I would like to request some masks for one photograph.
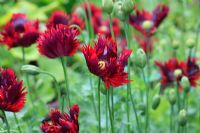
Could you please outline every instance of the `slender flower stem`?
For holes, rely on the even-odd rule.
[[[135,118],[136,116],[136,120],[138,131],[138,133],[142,133],[140,127],[139,119],[136,111],[135,102],[133,98],[132,99],[132,94],[130,92],[130,97],[132,105],[134,112]]]
[[[21,131],[21,129],[19,125],[18,119],[15,113],[13,113],[15,120],[16,123],[18,128],[19,133],[23,133]]]
[[[127,132],[130,133],[130,116],[129,101],[129,97],[131,86],[131,85],[129,82],[127,85],[127,97],[126,101],[127,111]],[[124,23],[124,29],[127,43],[128,49],[130,49],[129,34],[128,27],[129,27],[126,21]],[[128,76],[130,80],[130,59],[128,59]]]
[[[4,110],[2,110],[2,111],[6,125],[7,131],[7,133],[10,133],[10,128],[6,115]]]
[[[101,80],[99,77],[98,84],[98,91],[97,89],[98,93],[98,129],[99,133],[101,133],[101,112],[100,99],[100,86]]]
[[[70,102],[70,98],[69,89],[68,78],[67,73],[68,75],[67,70],[65,67],[66,67],[66,63],[64,57],[59,58],[61,59],[61,62],[64,74],[65,81],[66,87],[66,94],[65,94],[67,97],[68,103],[68,107],[72,106],[71,105]]]
[[[42,74],[44,74],[49,76],[54,80],[57,92],[58,96],[59,109],[62,110],[62,104],[61,93],[61,89],[58,83],[58,82],[54,76],[50,73],[43,71],[39,72]]]
[[[179,113],[181,107],[180,102],[180,96],[179,92],[178,83],[176,83],[177,89],[176,88],[177,94],[177,104],[178,102],[177,109],[178,107],[177,113]],[[180,133],[180,125],[178,124],[177,132]]]
[[[108,89],[107,90],[107,97],[108,101],[107,99],[108,104],[108,108],[110,120],[111,129],[111,133],[115,133],[114,132],[113,119],[111,111],[110,102],[110,93]]]
[[[174,108],[173,110],[173,105],[171,105],[170,120],[170,133],[173,133],[174,130],[173,125],[173,119],[174,115],[173,117]]]
[[[88,0],[85,0],[87,7],[88,13],[88,17],[89,21],[90,31],[89,31],[91,34],[91,38],[94,38],[94,31],[92,25],[92,15],[90,7]]]
[[[145,132],[148,133],[149,123],[149,86],[147,82],[146,81],[145,72],[144,74],[144,69],[142,69],[142,73],[144,82],[146,85],[147,92],[146,93],[146,110],[145,115],[146,113],[146,119]]]
[[[198,44],[199,46],[198,42],[199,44],[199,40],[200,26],[200,22],[199,22],[197,27],[196,34],[195,48],[194,56],[196,56],[196,54],[198,50]]]
[[[97,109],[95,101],[96,101],[95,96],[94,92],[95,94],[94,89],[94,88],[92,84],[91,74],[89,77],[90,82],[90,86],[92,90],[92,102],[93,106],[96,119],[98,119],[98,116]]]
[[[113,122],[113,126],[114,124],[114,109],[113,96],[114,98],[113,93],[113,87],[111,87],[111,102],[112,112]],[[109,16],[110,20],[109,21],[111,34],[112,36],[113,41],[115,38],[113,30],[112,19],[111,13]]]
[[[177,92],[177,96],[178,108],[178,112],[179,112],[181,107],[180,102],[180,96],[179,92],[178,83],[176,83],[177,85],[176,84],[177,88],[176,90]]]
[[[106,93],[106,133],[108,133],[108,99],[109,97],[107,95],[107,90]]]
[[[32,103],[32,107],[34,110],[34,106],[33,99],[31,93],[30,85],[29,81],[28,74],[25,73],[25,81],[27,86],[28,92],[30,99],[31,105]],[[22,53],[23,65],[27,64],[26,63],[25,53],[25,49],[26,48],[22,47]]]
[[[113,122],[113,126],[114,124],[114,101],[113,96],[114,98],[113,91],[113,87],[111,87],[111,102],[112,112]]]
[[[115,38],[114,31],[113,31],[112,18],[111,14],[109,15],[110,21],[109,19],[110,29],[113,41]]]

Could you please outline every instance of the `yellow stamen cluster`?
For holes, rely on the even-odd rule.
[[[102,70],[106,69],[105,68],[106,63],[103,61],[99,61],[98,64],[100,69]]]

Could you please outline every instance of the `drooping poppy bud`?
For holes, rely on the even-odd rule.
[[[102,7],[105,12],[109,14],[111,14],[113,10],[113,5],[114,5],[112,0],[102,0]]]
[[[122,5],[123,5],[122,1],[116,1],[114,4],[113,12],[115,16],[121,20],[121,21],[125,21],[126,17],[126,16],[123,10],[122,9]]]
[[[145,67],[147,59],[146,55],[143,49],[139,48],[136,52],[135,59],[134,57],[135,61],[134,59],[136,66],[137,66],[143,69]]]
[[[22,71],[28,74],[33,75],[38,75],[40,72],[41,71],[39,67],[32,65],[23,65],[21,68]]]
[[[124,0],[122,7],[123,12],[127,15],[129,15],[133,10],[133,8],[134,4],[132,0]]]
[[[188,48],[193,48],[195,43],[194,39],[190,38],[186,40],[186,44]]]
[[[187,113],[185,109],[181,109],[183,110],[180,110],[178,118],[179,122],[179,123],[181,126],[185,126],[187,122]]]
[[[181,79],[181,82],[180,83],[185,92],[188,93],[190,90],[190,83],[189,79],[185,76],[184,75]]]
[[[153,99],[152,105],[152,109],[156,110],[160,103],[160,94],[159,96],[158,94],[154,96]]]
[[[175,41],[172,42],[172,46],[174,50],[175,48],[175,50],[179,48],[179,42],[175,40]]]
[[[174,89],[170,89],[169,91],[168,98],[169,101],[172,106],[176,103],[176,93]]]

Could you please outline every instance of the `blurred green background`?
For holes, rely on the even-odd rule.
[[[152,56],[151,63],[153,64],[155,60],[159,60],[164,61],[168,59],[172,56],[172,46],[175,42],[179,44],[179,48],[177,51],[177,57],[182,60],[186,60],[188,53],[187,45],[186,43],[188,39],[193,39],[195,44],[200,42],[200,38],[197,38],[197,34],[200,29],[200,8],[200,1],[196,0],[178,0],[174,1],[168,0],[164,0],[161,2],[167,4],[170,8],[170,13],[166,20],[161,24],[155,37],[160,41],[154,42],[154,49]],[[97,119],[93,105],[97,104],[95,87],[97,87],[97,77],[90,74],[85,63],[82,53],[79,52],[73,56],[68,58],[68,67],[70,82],[69,81],[70,86],[72,103],[79,103],[81,111],[79,118],[80,128],[80,133],[97,133]],[[45,28],[45,23],[53,10],[63,10],[69,13],[77,6],[81,5],[82,0],[4,0],[0,0],[0,29],[8,21],[13,13],[17,13],[19,12],[26,13],[30,19],[39,19],[41,23],[40,26],[42,32]],[[36,113],[35,115],[31,109],[31,105],[29,99],[23,110],[17,114],[20,121],[20,125],[24,132],[29,133],[33,132],[34,133],[40,132],[39,125],[49,111],[53,104],[47,104],[55,98],[55,87],[51,78],[44,75],[39,75],[35,77],[30,76],[31,84],[31,89],[34,99]],[[169,120],[170,106],[165,95],[163,95],[160,105],[157,110],[150,110],[150,123],[151,133],[165,133],[169,132]],[[38,54],[36,47],[36,43],[29,48],[26,49],[27,63],[37,61],[40,68],[53,74],[62,86],[64,79],[61,65],[59,60],[50,60]],[[200,133],[200,88],[199,86],[189,92],[188,123],[188,133]],[[124,133],[126,129],[126,102],[126,88],[125,86],[114,89],[115,115],[115,128],[118,133]],[[7,47],[0,45],[0,66],[6,68],[8,67],[14,69],[18,76],[23,79],[22,73],[20,70],[22,63],[22,56],[20,47],[8,50]],[[141,111],[139,107],[143,98],[141,95],[146,89],[140,74],[132,74],[132,95],[137,104],[139,115]],[[159,92],[159,80],[160,78],[159,69],[153,65],[152,68],[152,75],[150,79],[154,85],[153,90],[151,90],[151,100],[154,95]],[[140,7],[151,10],[161,1],[157,0],[138,0],[134,2]],[[102,128],[105,132],[105,96],[102,92],[101,98],[102,112]],[[9,121],[13,132],[17,132],[17,127],[12,113],[8,113]],[[131,124],[132,128],[136,133],[136,124],[132,107],[131,109]],[[90,88],[89,76],[92,76],[94,89]],[[101,0],[89,0],[91,2],[101,6]],[[0,133],[5,130],[1,120],[0,122]],[[145,117],[140,114],[141,121],[145,124]],[[139,46],[132,37],[132,47],[134,45]],[[198,48],[197,56],[199,64],[200,52],[199,54],[200,46]],[[133,28],[130,29],[134,32]]]

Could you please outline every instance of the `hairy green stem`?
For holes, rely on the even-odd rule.
[[[109,15],[110,21],[109,19],[110,29],[113,41],[115,38],[114,31],[113,31],[112,18],[111,14]]]
[[[47,75],[51,77],[55,83],[56,88],[58,96],[59,109],[62,110],[62,105],[61,92],[61,88],[59,86],[58,82],[55,77],[55,76],[50,73],[43,71],[42,71],[39,73]]]
[[[28,92],[30,99],[31,104],[33,109],[34,109],[33,96],[32,98],[31,92],[29,80],[28,75],[29,74],[25,73],[25,81],[27,86]],[[26,48],[22,47],[22,53],[23,65],[26,65],[25,50],[25,49]]]
[[[100,97],[100,86],[101,80],[99,77],[98,82],[98,91],[97,89],[98,93],[98,129],[99,133],[101,133],[101,110]]]
[[[127,132],[130,133],[130,114],[129,101],[129,97],[131,86],[131,85],[129,82],[127,85],[127,93],[126,104],[127,110],[126,108],[127,114]],[[127,43],[128,49],[130,49],[129,34],[128,27],[129,27],[126,21],[124,23],[124,29]],[[130,80],[130,59],[128,59],[128,77]]]
[[[111,129],[111,133],[114,133],[114,129],[113,120],[111,109],[110,104],[110,91],[111,90],[107,89],[107,96],[108,102],[107,100],[108,104],[108,108],[110,121]]]
[[[174,115],[173,117],[174,108],[173,110],[173,105],[169,106],[171,107],[170,116],[170,133],[173,133],[174,130],[173,125],[173,119]]]
[[[70,97],[69,88],[68,77],[67,68],[64,67],[66,67],[66,63],[64,57],[59,58],[61,59],[62,69],[63,67],[64,76],[65,80],[66,90],[65,89],[66,94],[63,94],[67,96],[68,103],[68,107],[70,107],[71,106],[70,101]]]
[[[147,91],[146,94],[146,112],[145,110],[146,117],[145,130],[146,133],[148,133],[149,123],[149,86],[147,82],[146,81],[146,77],[144,71],[144,69],[142,69],[142,73],[144,82],[146,86]]]
[[[136,111],[135,102],[133,98],[132,97],[131,90],[130,93],[130,97],[132,105],[134,112],[135,118],[136,116],[136,120],[138,131],[138,133],[142,133],[140,127],[139,119]]]
[[[18,119],[15,113],[13,113],[15,120],[16,123],[18,128],[19,133],[23,133],[21,131],[21,129],[19,125]]]
[[[2,110],[2,111],[4,118],[6,124],[7,132],[10,133],[10,128],[6,115],[4,110]]]
[[[108,133],[108,99],[109,97],[107,95],[107,90],[106,93],[106,133]]]

